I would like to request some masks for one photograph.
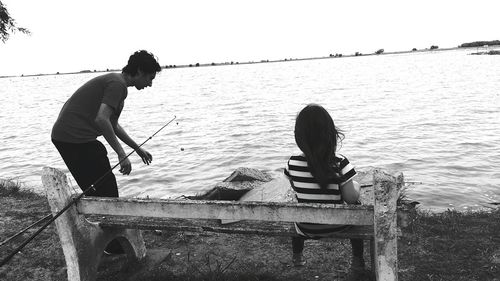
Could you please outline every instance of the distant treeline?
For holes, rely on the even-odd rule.
[[[464,48],[467,47],[481,47],[487,45],[489,46],[494,45],[500,45],[500,40],[495,40],[491,41],[479,41],[467,43],[460,44],[462,45],[458,46]]]

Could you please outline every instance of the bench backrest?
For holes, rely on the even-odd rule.
[[[196,200],[139,199],[111,198],[87,197],[81,199],[77,204],[77,210],[82,214],[104,216],[122,216],[164,218],[201,219],[244,220],[287,222],[305,222],[329,224],[374,225],[374,206],[356,205],[337,205],[294,203],[260,202],[210,201]]]
[[[399,189],[403,181],[402,175],[397,178],[376,169],[373,176],[374,180],[374,200],[373,205],[334,205],[306,203],[276,202],[252,202],[185,200],[153,199],[84,197],[76,203],[78,212],[86,215],[143,217],[158,218],[203,219],[274,221],[278,222],[305,222],[329,224],[365,225],[390,224],[396,220],[396,203]]]

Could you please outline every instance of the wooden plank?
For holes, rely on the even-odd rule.
[[[374,216],[375,256],[376,280],[381,281],[398,281],[397,249],[397,204],[398,190],[402,187],[404,179],[402,173],[395,177],[379,170],[375,170],[373,175],[374,181]]]
[[[271,236],[281,236],[290,237],[297,236],[293,223],[280,222],[244,221],[228,224],[222,224],[217,220],[183,219],[155,218],[134,217],[126,216],[101,216],[91,215],[86,218],[92,222],[98,223],[102,228],[133,228],[147,230],[163,230],[175,232],[181,231],[190,232],[207,232],[224,233],[247,234]],[[331,238],[337,239],[354,238],[369,240],[373,238],[373,226],[353,226],[342,232],[332,234]]]
[[[108,198],[87,197],[81,199],[77,204],[77,208],[80,213],[104,216],[129,216],[159,218],[210,219],[239,220],[253,220],[286,222],[305,221],[313,223],[359,225],[373,225],[373,206],[355,205],[304,204],[300,203],[251,202],[219,201],[185,200]]]

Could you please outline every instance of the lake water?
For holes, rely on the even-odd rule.
[[[500,56],[468,56],[475,49],[444,51],[242,65],[165,69],[156,77],[152,88],[140,91],[130,88],[120,122],[137,143],[141,143],[175,115],[178,119],[143,146],[154,155],[153,163],[149,166],[143,165],[136,155],[132,156],[133,172],[127,177],[116,172],[122,196],[146,196],[168,198],[201,193],[231,174],[237,167],[252,167],[279,175],[290,154],[297,151],[293,136],[294,118],[307,103],[319,103],[327,109],[346,136],[340,152],[348,157],[358,170],[367,170],[376,167],[403,172],[407,181],[416,183],[410,186],[409,197],[420,202],[421,207],[438,211],[454,208],[459,210],[482,208],[500,199]],[[50,130],[62,105],[79,86],[99,73],[7,78],[0,79],[0,141],[0,178],[14,179],[41,191],[41,171],[43,166],[52,166],[68,171],[50,140]],[[108,146],[112,165],[117,162],[117,157]]]

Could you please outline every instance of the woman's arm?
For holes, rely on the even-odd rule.
[[[340,187],[342,196],[342,198],[346,203],[351,204],[355,203],[358,201],[360,193],[360,186],[358,182],[351,180],[349,180],[341,185]]]

